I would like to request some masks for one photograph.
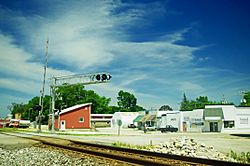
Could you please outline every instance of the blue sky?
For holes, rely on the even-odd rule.
[[[45,42],[49,37],[49,50],[48,77],[56,76],[104,71],[110,72],[113,77],[111,82],[107,84],[90,85],[85,88],[95,90],[98,94],[112,98],[111,105],[116,105],[116,98],[119,90],[124,90],[135,94],[138,100],[138,104],[148,109],[153,108],[158,108],[164,104],[168,104],[177,110],[185,92],[189,100],[204,95],[208,96],[210,100],[220,101],[224,96],[227,100],[239,104],[240,98],[239,91],[250,89],[250,68],[248,67],[250,51],[250,1],[244,0],[191,0],[187,1],[181,0],[137,1],[118,1],[106,0],[87,1],[31,0],[27,1],[19,0],[0,0],[0,7],[0,116],[4,116],[8,113],[7,106],[14,102],[25,103],[34,96],[38,96],[42,85]],[[45,91],[48,95],[48,80]]]

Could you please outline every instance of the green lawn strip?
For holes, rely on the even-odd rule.
[[[239,162],[244,163],[250,163],[250,152],[244,152],[238,153],[232,150],[226,155],[234,159]]]
[[[59,135],[63,135],[78,136],[112,136],[112,134],[92,134],[76,133],[69,133],[65,132],[55,131],[55,134]],[[13,132],[17,133],[20,132],[33,133],[37,133],[37,130],[35,129],[31,129],[33,130],[28,129],[12,128],[2,128],[1,127],[0,132]],[[50,132],[42,132],[40,133],[49,135],[52,133]]]
[[[132,149],[147,150],[151,149],[153,146],[154,145],[137,145],[131,144],[120,142],[119,141],[117,142],[112,143],[112,146],[119,147],[129,148]]]

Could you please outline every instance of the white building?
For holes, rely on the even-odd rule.
[[[190,132],[195,131],[200,132],[198,131],[209,132],[227,132],[231,133],[240,132],[250,132],[250,107],[236,107],[233,105],[207,105],[206,104],[205,109],[199,109],[191,111],[181,112],[180,121],[181,127],[180,125],[180,130],[186,132],[184,131]]]
[[[125,128],[129,126],[127,125],[133,124],[133,120],[140,114],[137,112],[115,112],[113,116],[111,122],[112,120],[111,127],[113,128],[117,128],[118,126],[118,120],[121,120],[122,121],[122,125],[121,127]]]
[[[203,109],[196,109],[192,111],[184,111],[180,112],[180,131],[189,132],[201,132],[203,128],[204,124],[203,117]]]
[[[233,105],[215,105],[213,106],[206,106],[204,110],[204,131],[219,132],[250,132],[250,107],[236,107]]]
[[[112,120],[113,114],[91,114],[90,117],[91,124],[92,126],[94,125],[96,127],[100,126],[103,127],[109,127],[111,126],[111,122]]]
[[[172,126],[177,128],[180,129],[180,111],[166,111],[166,113],[161,114],[161,118],[159,123],[160,125],[159,129],[160,128],[165,128],[167,124],[168,125],[172,125]]]
[[[236,113],[236,117],[235,121],[236,121],[235,125],[235,129],[240,132],[250,132],[250,107],[238,107]]]

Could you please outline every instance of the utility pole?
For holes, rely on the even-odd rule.
[[[241,99],[241,103],[243,103],[243,104],[247,102],[245,98],[244,99],[244,95],[248,92],[246,91],[240,91]]]
[[[41,108],[41,110],[39,110],[38,123],[39,123],[38,126],[38,132],[41,132],[41,118],[43,110],[43,102],[45,87],[46,73],[48,62],[48,49],[49,39],[47,39],[45,49],[46,49],[45,53],[45,57],[44,72],[43,79],[42,90],[40,91],[41,95],[40,97],[39,104]]]

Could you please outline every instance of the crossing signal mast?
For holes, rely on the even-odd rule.
[[[58,77],[54,77],[50,78],[51,80],[51,84],[50,86],[52,99],[51,110],[50,114],[51,114],[51,131],[53,134],[55,130],[54,128],[55,116],[54,114],[55,110],[55,106],[56,90],[58,87],[78,84],[86,85],[91,84],[108,83],[112,77],[111,77],[110,73],[106,72],[97,72],[99,73],[82,74],[74,75],[62,76]]]

